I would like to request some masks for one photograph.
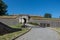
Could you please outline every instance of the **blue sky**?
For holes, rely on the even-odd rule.
[[[39,15],[40,16],[41,15],[42,16],[46,13],[51,13],[53,17],[54,17],[58,18],[60,15],[60,0],[2,0],[8,5],[8,9],[7,9],[9,14],[26,14],[35,15]]]

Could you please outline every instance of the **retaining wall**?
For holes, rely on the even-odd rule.
[[[20,20],[16,19],[5,19],[7,18],[1,19],[0,17],[0,22],[1,22],[9,26],[13,25],[17,25],[19,22],[18,21]]]
[[[51,27],[60,27],[60,21],[52,20],[34,20],[32,19],[28,22],[32,22],[37,23],[40,25],[40,23],[45,23],[50,24]]]

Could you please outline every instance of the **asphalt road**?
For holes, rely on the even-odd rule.
[[[59,36],[57,32],[52,30],[48,28],[32,28],[31,31],[18,38],[15,40],[59,40]]]

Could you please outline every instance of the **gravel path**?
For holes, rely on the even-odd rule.
[[[15,40],[59,40],[59,36],[58,33],[48,28],[32,28],[31,31],[20,37]]]

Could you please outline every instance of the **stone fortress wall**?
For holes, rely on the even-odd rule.
[[[17,25],[18,23],[18,19],[0,19],[0,23],[1,22],[7,25],[12,26],[13,25]]]
[[[24,22],[23,18],[27,19],[26,20],[26,22],[33,22],[37,23],[41,26],[43,26],[47,27],[47,25],[51,27],[60,27],[60,19],[54,19],[50,18],[52,19],[45,18],[47,19],[43,18],[39,18],[38,20],[32,19],[30,17],[30,20],[28,20],[28,15],[21,15],[17,16],[4,16],[6,17],[0,16],[0,22],[4,23],[5,24],[10,26],[20,24],[18,23],[23,23]]]
[[[45,19],[47,20],[42,19],[38,20],[32,19],[31,18],[29,22],[39,23],[37,24],[42,25],[44,25],[46,28],[48,23],[49,25],[49,27],[60,27],[60,19],[49,20]]]
[[[20,15],[16,16],[0,16],[0,22],[1,22],[9,26],[16,25],[25,21],[23,19],[24,17],[27,21],[28,23],[28,16],[24,15],[18,16]]]

